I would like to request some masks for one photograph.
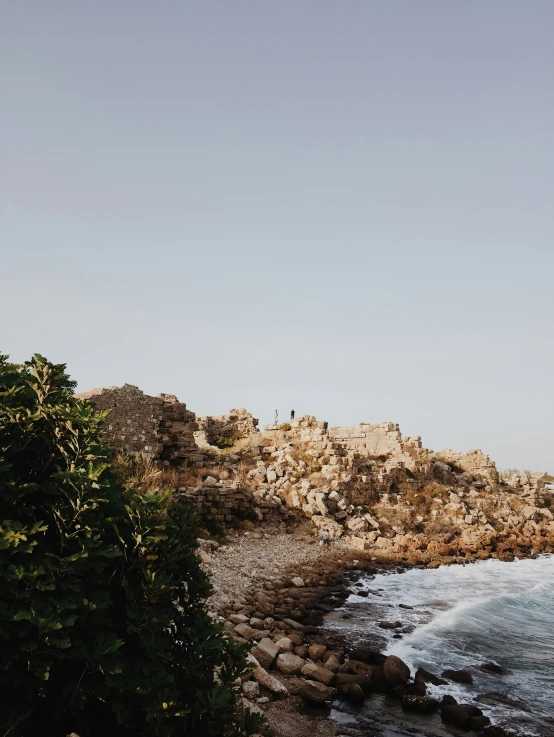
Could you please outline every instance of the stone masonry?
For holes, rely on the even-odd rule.
[[[205,456],[194,441],[194,434],[198,429],[195,414],[187,409],[174,395],[161,394],[156,397],[146,395],[136,386],[126,384],[121,387],[111,387],[78,394],[78,398],[91,400],[99,411],[109,411],[105,421],[104,433],[107,438],[118,450],[131,454],[141,454],[149,458],[168,461],[175,465],[180,465],[186,462],[201,462]]]

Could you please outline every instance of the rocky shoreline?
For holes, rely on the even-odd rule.
[[[399,658],[382,654],[385,642],[372,638],[364,645],[347,641],[344,634],[322,626],[328,614],[342,607],[358,578],[383,572],[401,572],[413,565],[432,568],[453,562],[451,557],[433,560],[425,566],[417,559],[399,562],[381,553],[354,550],[338,543],[328,546],[313,545],[313,540],[301,533],[284,535],[275,529],[257,531],[249,547],[257,555],[257,547],[276,548],[284,541],[297,556],[304,549],[305,559],[297,564],[289,564],[274,575],[262,574],[261,584],[243,588],[234,600],[222,606],[217,590],[211,601],[230,636],[240,642],[250,642],[252,670],[238,685],[241,707],[264,713],[268,719],[267,734],[276,737],[302,737],[315,732],[324,736],[368,734],[367,728],[341,724],[330,718],[330,706],[334,700],[355,709],[368,700],[379,701],[379,709],[393,725],[408,717],[412,735],[416,722],[424,735],[458,734],[457,729],[470,730],[487,737],[504,737],[510,734],[501,727],[492,725],[489,717],[474,704],[459,703],[451,696],[445,696],[440,702],[427,694],[427,684],[471,682],[470,672],[450,670],[447,660],[441,673],[430,673],[420,668],[415,674]],[[210,562],[218,580],[218,553],[212,549]],[[399,627],[399,622],[381,621],[382,629]],[[374,735],[384,734],[376,725]],[[205,551],[211,543],[203,542],[202,546]],[[219,554],[225,556],[228,546]],[[346,612],[337,616],[350,617]]]

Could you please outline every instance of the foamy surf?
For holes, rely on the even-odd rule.
[[[538,558],[505,562],[490,560],[463,566],[450,566],[437,569],[411,569],[403,573],[382,574],[358,581],[357,590],[373,592],[366,598],[353,593],[344,606],[352,613],[352,619],[336,622],[332,625],[348,631],[349,639],[362,640],[372,633],[388,639],[387,654],[397,655],[410,665],[413,673],[420,666],[439,675],[445,669],[467,669],[472,673],[473,685],[429,686],[428,694],[440,697],[448,692],[461,701],[477,703],[496,723],[518,729],[521,735],[543,734],[554,735],[554,700],[554,556],[542,556]],[[377,626],[380,620],[401,620],[403,633],[398,639],[398,630],[383,630]],[[501,667],[505,674],[497,675],[481,670],[487,662]]]

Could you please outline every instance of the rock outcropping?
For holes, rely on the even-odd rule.
[[[179,489],[224,524],[235,515],[261,520],[285,521],[288,517],[301,515],[309,518],[318,532],[332,540],[346,535],[352,545],[362,550],[376,548],[401,557],[416,550],[427,561],[436,556],[488,556],[493,551],[508,556],[521,547],[538,552],[554,550],[554,520],[549,507],[552,495],[539,474],[515,473],[503,479],[490,458],[477,449],[464,454],[449,450],[436,453],[423,447],[420,437],[403,437],[397,424],[387,423],[329,428],[327,423],[308,415],[283,426],[268,425],[260,434],[257,420],[244,409],[233,410],[226,416],[198,418],[172,395],[146,396],[135,386],[97,390],[80,396],[93,401],[99,410],[109,410],[104,431],[116,448],[129,453],[142,453],[176,468],[195,466],[194,484],[187,478]]]

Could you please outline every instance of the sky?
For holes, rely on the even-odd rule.
[[[276,408],[284,421],[292,408],[335,425],[390,421],[434,450],[483,448],[501,467],[554,471],[554,57],[552,0],[448,2],[441,0],[281,0],[275,1],[109,0],[3,0],[0,13],[0,352],[19,362],[38,352],[67,366],[80,391],[130,382],[150,394],[174,393],[200,416],[245,406],[267,424]]]

